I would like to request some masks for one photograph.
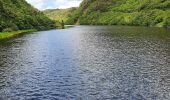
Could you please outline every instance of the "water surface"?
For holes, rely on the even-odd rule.
[[[0,42],[0,100],[170,100],[170,29],[158,28],[111,26],[78,26],[67,29],[37,32],[20,36],[16,38]]]

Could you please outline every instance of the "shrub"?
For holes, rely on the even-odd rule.
[[[13,31],[12,28],[6,28],[1,31],[3,32],[12,32]]]
[[[10,28],[14,31],[18,31],[19,30],[17,25],[13,24]]]

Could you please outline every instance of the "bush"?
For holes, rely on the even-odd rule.
[[[18,31],[19,30],[17,25],[13,24],[10,28],[14,31]]]
[[[3,32],[12,32],[13,31],[12,28],[6,28],[1,31]]]

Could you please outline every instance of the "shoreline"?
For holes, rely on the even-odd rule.
[[[25,34],[23,33],[35,32],[38,30],[34,29],[30,29],[28,30],[21,30],[10,32],[0,32],[0,40],[9,39],[14,37],[18,35]]]

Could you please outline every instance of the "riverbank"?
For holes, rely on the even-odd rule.
[[[0,32],[0,40],[7,39],[11,38],[24,33],[34,32],[38,30],[34,29],[30,29],[28,30],[22,30],[11,32]]]

